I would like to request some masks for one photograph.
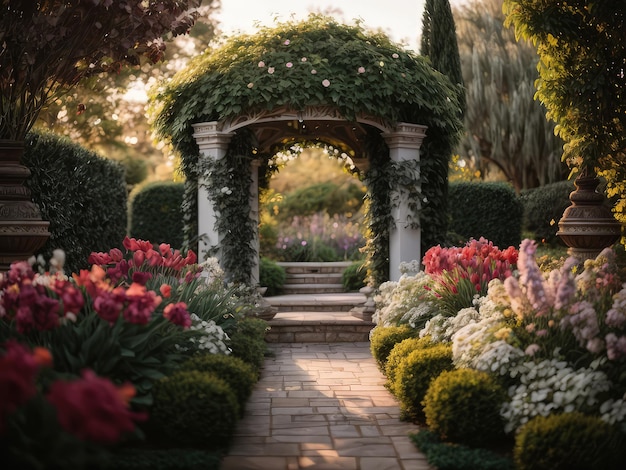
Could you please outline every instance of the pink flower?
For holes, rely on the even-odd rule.
[[[258,63],[258,67],[261,68],[265,67],[265,62],[263,61],[259,61]]]
[[[148,241],[139,240],[126,236],[123,241],[123,246],[129,251],[147,251],[152,249],[154,245]]]
[[[5,417],[27,401],[36,394],[37,390],[35,383],[35,378],[39,367],[37,362],[27,347],[20,344],[16,341],[12,339],[3,344],[5,351],[0,358],[0,434],[3,430]]]
[[[275,70],[275,68],[273,67],[268,67],[268,70],[267,70],[269,74],[273,74]]]
[[[285,64],[287,68],[291,68],[293,67],[293,63],[292,62],[288,62]]]
[[[322,82],[322,85],[325,87],[329,87],[331,83],[328,79],[324,79]]]
[[[315,74],[313,75],[317,74],[317,71],[314,69],[312,69],[311,72],[311,74]]]
[[[166,318],[172,323],[176,325],[182,326],[184,328],[189,328],[191,325],[191,319],[187,307],[186,303],[182,302],[167,305],[164,310],[163,315]]]
[[[171,295],[171,291],[172,289],[170,285],[168,284],[162,284],[159,289],[161,294],[164,298],[169,298]]]
[[[124,290],[121,286],[110,291],[103,290],[99,292],[98,296],[94,299],[93,304],[94,309],[98,315],[104,320],[110,323],[111,325],[115,323],[123,309],[125,300],[125,295]]]
[[[392,56],[392,58],[396,59],[400,57],[399,56],[397,53],[393,53]]]
[[[97,377],[93,371],[85,370],[82,374],[82,379],[70,382],[58,381],[52,384],[46,398],[57,410],[57,418],[60,424],[66,431],[82,440],[108,444],[116,443],[124,433],[131,432],[135,427],[135,420],[144,419],[144,415],[130,411],[125,400],[128,385],[118,388],[108,379]]]
[[[363,68],[362,66],[358,68],[357,72],[360,74],[366,73],[364,72],[366,71],[364,67]]]
[[[283,44],[285,45],[289,45],[290,44],[290,40],[288,39],[286,40],[285,40]]]
[[[137,283],[142,285],[146,285],[146,284],[153,276],[150,272],[137,271],[132,274],[132,282]]]
[[[306,57],[302,57],[301,60],[301,62],[306,62],[307,60],[307,58]]]

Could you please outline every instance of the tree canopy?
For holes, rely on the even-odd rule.
[[[220,120],[244,113],[287,107],[292,110],[300,110],[310,106],[332,106],[349,121],[361,114],[379,117],[390,123],[401,121],[429,125],[429,136],[451,143],[457,140],[460,127],[458,91],[445,76],[433,70],[426,60],[391,42],[385,34],[367,32],[359,25],[342,25],[331,18],[318,15],[311,15],[303,22],[288,22],[262,28],[256,34],[235,36],[227,40],[223,46],[209,50],[192,60],[188,66],[152,96],[155,129],[161,136],[170,138],[179,152],[189,155],[197,154],[191,123]]]
[[[22,140],[35,121],[42,108],[51,97],[85,78],[104,71],[117,73],[124,64],[138,65],[143,57],[154,63],[161,59],[165,49],[164,38],[186,33],[194,23],[201,0],[49,0],[28,2],[19,0],[0,0],[0,37],[0,139]]]
[[[626,43],[624,36],[626,11],[623,0],[570,0],[563,2],[540,0],[504,0],[504,6],[508,24],[513,25],[517,36],[531,40],[536,47],[540,58],[538,65],[540,77],[536,84],[536,95],[547,107],[547,117],[557,123],[556,131],[565,142],[563,158],[572,168],[594,171],[607,178],[609,195],[616,194],[622,198],[616,210],[623,214],[626,204],[624,197],[626,165]]]
[[[538,56],[532,44],[525,40],[517,41],[512,30],[504,27],[504,14],[502,10],[502,0],[474,0],[456,10],[456,23],[468,105],[465,117],[465,132],[459,151],[466,160],[474,161],[484,174],[495,166],[518,191],[565,179],[564,166],[560,161],[562,141],[554,135],[554,125],[545,119],[546,108],[534,98],[534,83],[538,76],[536,67]]]

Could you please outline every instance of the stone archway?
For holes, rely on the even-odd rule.
[[[366,116],[357,116],[356,120],[348,122],[331,107],[309,107],[297,113],[283,108],[251,115],[240,115],[228,120],[197,123],[192,125],[194,130],[193,136],[200,152],[200,158],[219,160],[225,156],[232,137],[237,129],[248,128],[254,133],[261,154],[268,154],[274,145],[298,138],[302,140],[304,132],[307,139],[324,141],[351,151],[357,165],[366,164],[362,139],[365,133],[361,126],[371,126],[381,133],[389,149],[389,157],[393,162],[419,161],[419,151],[427,130],[426,126],[409,123],[399,123],[392,127],[380,119]],[[400,198],[392,208],[393,226],[390,231],[389,250],[389,271],[391,280],[398,280],[400,276],[399,263],[421,259],[421,232],[410,223],[411,213],[410,202]],[[198,236],[201,241],[198,252],[202,253],[219,246],[224,235],[215,231],[217,211],[201,181],[198,187]],[[258,228],[259,216],[258,193],[259,189],[258,172],[253,170],[250,188],[250,217]],[[256,262],[252,269],[251,277],[252,283],[259,283],[258,257],[259,253],[258,229],[252,243],[256,251]],[[261,163],[257,158],[251,164],[257,166]],[[414,175],[419,185],[419,174]]]
[[[353,150],[358,158],[367,149],[370,166],[367,177],[372,188],[370,229],[374,235],[369,239],[368,260],[374,283],[399,278],[399,262],[420,259],[422,250],[443,241],[447,230],[447,184],[448,162],[462,128],[459,90],[446,77],[432,69],[428,60],[392,42],[385,35],[365,30],[361,25],[338,24],[333,18],[313,14],[303,22],[288,22],[261,29],[257,34],[235,36],[219,47],[207,49],[157,92],[153,99],[153,123],[157,135],[168,139],[181,158],[181,168],[187,179],[185,206],[185,237],[191,246],[199,234],[205,234],[208,241],[200,247],[217,246],[223,251],[223,266],[239,282],[257,282],[256,271],[253,267],[254,249],[247,241],[253,238],[254,228],[246,198],[250,198],[253,220],[257,219],[255,183],[249,192],[247,182],[256,148],[264,159],[274,146],[309,132],[306,138]],[[216,212],[206,197],[210,193],[228,216],[216,218]],[[236,197],[229,198],[227,182],[237,186]],[[216,232],[217,225],[227,236]],[[229,165],[216,165],[221,159]]]

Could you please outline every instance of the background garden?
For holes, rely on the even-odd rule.
[[[457,38],[436,45],[437,29],[458,36],[458,74],[448,69],[451,83],[464,84],[464,131],[450,164],[445,236],[425,253],[420,274],[409,264],[401,281],[379,283],[371,349],[407,419],[427,424],[429,431],[415,435],[416,444],[437,468],[618,469],[624,460],[626,326],[623,246],[619,244],[584,264],[567,258],[555,232],[574,186],[560,157],[562,145],[545,113],[559,122],[556,133],[566,142],[565,159],[572,168],[591,169],[603,178],[600,188],[619,219],[623,218],[623,100],[624,46],[612,36],[578,42],[605,30],[589,27],[590,17],[610,29],[623,24],[623,11],[612,2],[572,2],[558,31],[545,32],[534,22],[544,14],[535,1],[511,1],[482,0],[450,13],[448,1],[427,1],[422,53],[441,71],[446,68],[436,58],[456,56],[447,49]],[[215,258],[200,264],[184,235],[186,184],[167,169],[177,161],[162,143],[157,149],[134,145],[147,142],[147,123],[119,126],[120,116],[143,114],[124,106],[127,74],[112,75],[113,65],[105,62],[103,68],[48,104],[37,122],[21,123],[26,150],[22,161],[32,172],[26,184],[52,234],[34,263],[17,263],[0,278],[0,383],[0,444],[5,462],[21,468],[217,468],[264,360],[266,323],[258,319],[260,300],[253,287],[227,283]],[[262,198],[261,241],[263,258],[270,261],[355,260],[349,290],[366,283],[362,248],[367,238],[362,184],[342,155],[329,146],[275,157],[276,172]],[[577,81],[537,74],[539,56],[563,73],[562,61],[576,65]],[[595,82],[592,68],[606,56],[579,53],[597,42],[608,53],[606,82]],[[216,33],[209,6],[192,37],[204,42]],[[182,46],[172,54],[161,76],[168,78],[184,55]],[[0,126],[0,139],[15,138],[13,124],[7,117]],[[545,80],[540,96],[549,109],[533,99],[535,79]],[[12,97],[1,74],[3,116]],[[160,59],[163,51],[157,43],[142,51]],[[563,81],[572,83],[571,95],[558,96]],[[567,113],[569,102],[576,102],[578,113]],[[144,133],[124,136],[125,126]],[[66,10],[48,10],[38,7],[53,17]],[[526,40],[518,40],[508,20]],[[105,9],[114,2],[92,2]]]

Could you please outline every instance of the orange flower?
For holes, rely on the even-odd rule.
[[[35,347],[32,352],[33,357],[37,365],[45,367],[51,367],[53,364],[53,359],[52,355],[48,349],[41,347]]]
[[[169,298],[171,295],[171,286],[167,284],[162,284],[160,287],[160,293],[164,296],[162,297]]]

